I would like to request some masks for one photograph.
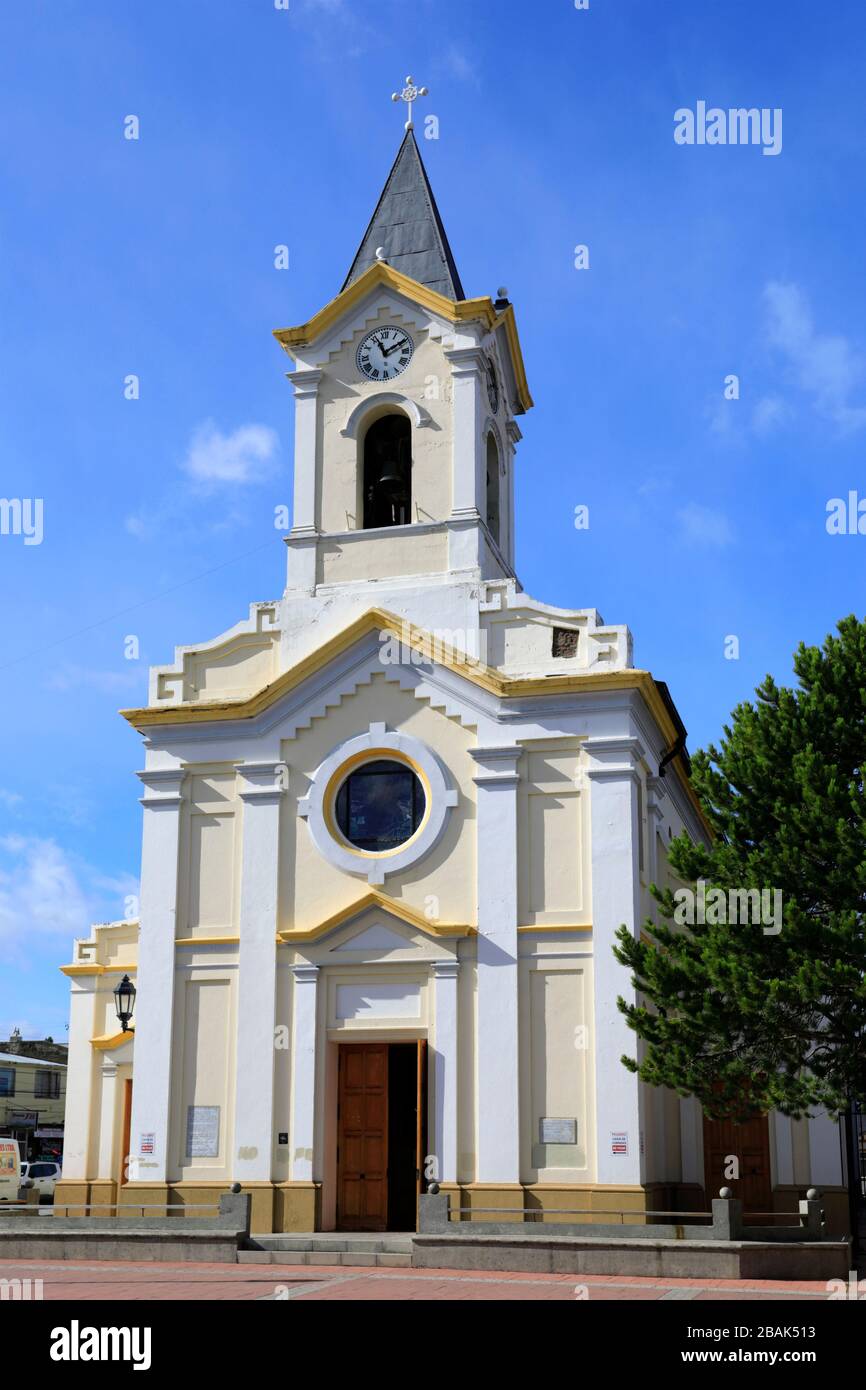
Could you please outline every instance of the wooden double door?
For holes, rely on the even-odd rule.
[[[426,1141],[426,1041],[420,1040],[409,1043],[344,1044],[339,1049],[338,1154],[337,1229],[344,1231],[415,1230]]]
[[[760,1115],[741,1123],[704,1117],[704,1156],[706,1189],[708,1202],[717,1197],[721,1187],[729,1187],[736,1198],[742,1200],[744,1213],[769,1213],[772,1209],[772,1182],[771,1177],[768,1116]],[[731,1157],[738,1159],[739,1177],[735,1180],[724,1175]]]

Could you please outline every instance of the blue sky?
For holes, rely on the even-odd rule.
[[[717,736],[727,713],[769,671],[786,680],[797,641],[819,642],[843,614],[862,609],[865,537],[826,534],[827,500],[866,487],[866,334],[863,263],[865,14],[861,0],[726,0],[615,0],[467,3],[463,0],[291,0],[287,12],[268,0],[6,0],[0,15],[0,104],[3,194],[0,210],[0,496],[44,499],[42,544],[1,534],[3,752],[0,767],[0,1028],[64,1037],[68,984],[57,971],[90,921],[123,916],[125,894],[135,893],[140,851],[140,741],[115,710],[145,700],[147,664],[171,660],[174,645],[210,638],[283,589],[286,556],[272,510],[291,499],[292,398],[271,329],[303,321],[338,291],[402,137],[401,113],[388,100],[409,70],[432,91],[417,113],[439,117],[439,140],[419,140],[468,295],[510,289],[537,408],[526,419],[518,460],[518,572],[531,595],[566,607],[597,607],[606,620],[632,627],[636,662],[669,683],[696,748]],[[756,146],[677,146],[673,113],[697,106],[782,108],[783,150],[775,157]],[[124,377],[139,375],[140,400],[124,399]],[[276,244],[289,245],[290,269],[274,269]],[[723,399],[727,375],[740,377],[740,400]],[[589,270],[574,269],[574,246],[589,246]],[[576,505],[590,507],[589,531],[573,527]],[[126,116],[139,117],[140,139],[124,139]],[[739,660],[724,659],[725,637],[739,637]],[[139,660],[125,659],[126,637],[138,638]]]

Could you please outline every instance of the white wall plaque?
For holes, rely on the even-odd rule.
[[[217,1157],[219,1152],[219,1138],[220,1106],[199,1106],[191,1105],[187,1111],[187,1126],[186,1153],[187,1157]]]
[[[577,1144],[577,1120],[573,1118],[540,1118],[540,1143],[545,1144]]]

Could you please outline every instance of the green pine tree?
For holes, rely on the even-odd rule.
[[[678,926],[674,891],[652,889],[662,921],[644,924],[649,941],[635,940],[625,926],[617,932],[616,958],[631,970],[640,1003],[617,1002],[641,1041],[639,1060],[623,1057],[623,1063],[648,1083],[697,1097],[709,1115],[739,1119],[774,1107],[796,1117],[819,1105],[837,1114],[854,1098],[866,1099],[866,653],[866,624],[851,615],[820,648],[801,644],[794,657],[796,688],[779,687],[769,675],[756,691],[757,701],[738,705],[719,745],[695,755],[691,778],[716,838],[709,848],[680,835],[669,847],[670,866],[689,886],[705,879],[707,889],[781,889],[782,929],[722,922]]]

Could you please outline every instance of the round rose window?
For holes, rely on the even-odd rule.
[[[381,759],[359,765],[342,783],[337,793],[335,805],[336,823],[345,840],[358,849],[369,853],[386,852],[404,844],[416,833],[424,816],[426,801],[424,790],[418,777],[410,767],[396,760]]]

